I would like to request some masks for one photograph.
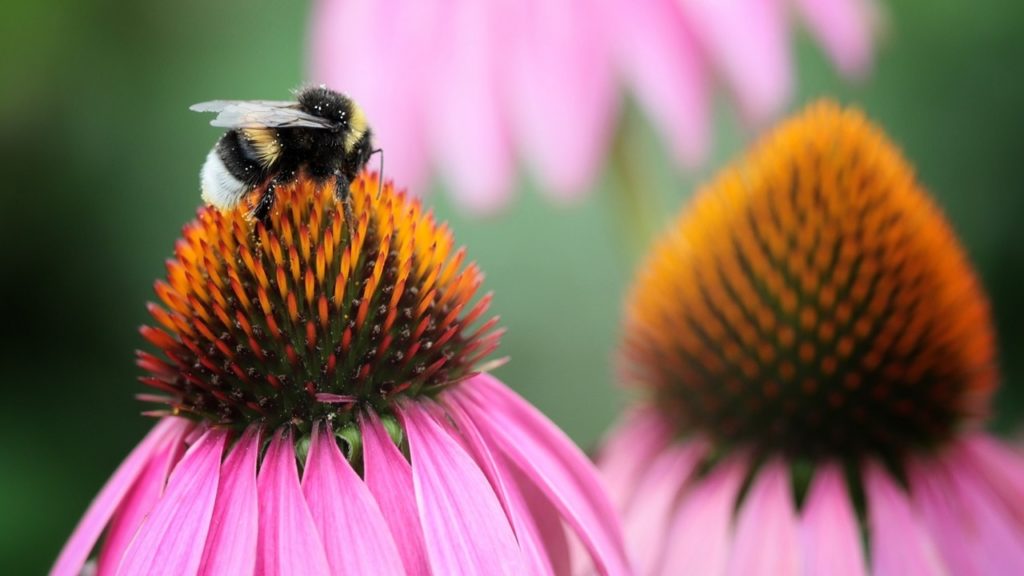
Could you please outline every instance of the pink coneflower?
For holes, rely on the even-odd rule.
[[[628,547],[638,574],[836,575],[1011,574],[1024,572],[1024,457],[980,429],[997,381],[993,330],[986,297],[948,225],[892,144],[858,112],[822,103],[787,123],[705,188],[653,252],[639,276],[627,305],[623,366],[626,380],[645,395],[604,444],[600,465],[623,517]]]
[[[162,304],[150,306],[156,325],[141,331],[161,354],[139,353],[139,365],[149,373],[143,380],[159,392],[142,399],[163,404],[158,423],[120,467],[89,508],[52,569],[54,575],[76,575],[92,557],[97,575],[131,574],[570,574],[570,546],[579,541],[605,574],[625,574],[628,568],[615,514],[588,460],[550,421],[494,378],[473,368],[498,345],[494,319],[481,322],[491,298],[472,299],[483,277],[474,264],[464,265],[464,250],[453,251],[452,235],[416,202],[386,185],[378,197],[377,178],[363,176],[351,188],[353,222],[348,222],[332,188],[321,190],[305,178],[277,192],[275,211],[265,225],[247,221],[244,207],[224,213],[206,207],[186,228],[157,292]]]
[[[543,192],[566,201],[586,192],[599,172],[611,137],[619,98],[616,75],[622,77],[684,165],[700,163],[710,144],[710,89],[718,78],[730,90],[746,122],[759,123],[777,114],[787,102],[793,85],[790,48],[791,12],[800,14],[841,72],[852,75],[865,73],[871,58],[872,0],[598,0],[530,0],[514,2],[363,0],[318,0],[313,17],[311,51],[313,79],[350,94],[364,106],[386,155],[387,171],[416,188],[427,179],[431,164],[438,166],[456,200],[473,212],[492,212],[508,202],[520,158],[535,172]]]

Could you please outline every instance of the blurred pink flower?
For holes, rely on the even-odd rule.
[[[636,574],[865,576],[965,574],[989,575],[1020,574],[1024,568],[1024,455],[981,430],[998,382],[994,330],[988,302],[964,252],[941,213],[915,181],[912,170],[882,133],[859,113],[824,102],[788,122],[705,187],[652,252],[628,299],[622,357],[624,377],[645,396],[608,437],[598,463],[620,512]]]
[[[654,411],[636,411],[611,433],[599,463],[622,517],[635,574],[754,575],[867,575],[1016,574],[1024,567],[1024,454],[984,433],[965,434],[935,453],[923,452],[899,462],[900,473],[876,458],[850,469],[840,458],[814,463],[809,486],[802,465],[781,455],[762,462],[751,453],[716,453],[716,444],[707,438],[673,439],[675,424]],[[794,499],[794,485],[807,490],[801,503]]]
[[[312,79],[351,95],[365,108],[386,156],[386,174],[420,190],[435,165],[458,202],[472,212],[493,212],[508,203],[519,159],[538,177],[541,190],[559,200],[568,201],[586,192],[600,170],[613,131],[619,99],[617,76],[626,84],[669,143],[675,158],[686,167],[701,163],[710,146],[710,88],[719,77],[732,94],[745,121],[756,126],[782,110],[791,93],[790,14],[799,13],[840,71],[851,76],[865,73],[871,60],[872,0],[597,0],[538,0],[482,2],[467,0],[318,0],[313,16],[311,49]]]

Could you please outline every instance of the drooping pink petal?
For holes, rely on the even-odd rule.
[[[255,572],[259,515],[257,493],[257,463],[260,447],[260,430],[254,426],[246,430],[231,451],[221,468],[221,476],[211,524],[199,573],[203,576],[249,576]]]
[[[382,514],[370,491],[339,450],[329,426],[315,425],[302,482],[302,489],[325,547],[332,574],[355,574],[404,575],[401,558]]]
[[[733,545],[726,573],[732,576],[769,576],[783,574],[798,574],[800,567],[799,538],[795,508],[792,497],[790,479],[785,463],[780,460],[770,460],[758,471],[738,513]]]
[[[761,124],[780,112],[788,99],[792,89],[792,76],[785,7],[781,0],[698,0],[678,3],[707,58],[711,60],[732,90],[746,119],[755,124]]]
[[[622,73],[642,107],[669,142],[675,158],[685,166],[695,166],[706,159],[711,143],[709,91],[711,80],[692,37],[684,22],[676,0],[649,0],[642,2],[627,0],[612,0],[609,18],[617,31],[615,35],[617,55]]]
[[[822,45],[840,72],[852,76],[862,76],[867,73],[872,57],[872,27],[874,16],[870,0],[795,0],[796,5],[814,36]]]
[[[683,572],[695,576],[717,576],[724,575],[732,540],[732,520],[738,494],[747,472],[748,463],[746,457],[736,456],[716,466],[709,475],[694,486],[683,497],[665,538],[666,550],[659,570],[651,573],[667,576]]]
[[[612,127],[613,107],[616,101],[606,29],[602,11],[588,0],[521,0],[504,4],[504,27],[510,31],[497,49],[505,53],[504,66],[517,145],[540,177],[541,189],[561,200],[571,200],[586,192],[598,170],[598,164],[605,151]]]
[[[58,557],[51,570],[51,576],[78,576],[94,545],[116,510],[161,446],[187,425],[186,421],[173,418],[166,418],[159,421],[153,428],[125,459],[93,500]]]
[[[532,517],[532,521],[544,546],[548,562],[554,575],[574,574],[570,545],[564,523],[558,511],[538,487],[503,455],[497,455],[501,467],[511,478],[511,483],[515,484]]]
[[[432,64],[434,78],[420,88],[430,97],[430,112],[427,116],[431,143],[450,190],[461,206],[475,213],[491,213],[508,202],[514,173],[514,161],[499,86],[503,71],[495,63],[496,39],[501,23],[494,3],[471,0],[450,0],[447,5],[445,30],[435,40],[436,47]]]
[[[961,538],[970,549],[983,574],[1009,574],[1024,569],[1024,527],[1019,526],[1011,513],[1005,508],[997,495],[989,489],[987,484],[969,460],[954,452],[947,452],[937,462],[931,463],[932,480],[945,496],[957,520],[957,528],[961,534]]]
[[[437,574],[522,574],[524,569],[520,550],[510,525],[495,494],[481,471],[465,451],[433,418],[423,407],[411,403],[405,405],[401,415],[408,434],[416,498],[424,530],[424,539],[433,572]]]
[[[597,461],[599,470],[610,495],[619,511],[627,512],[636,493],[638,478],[650,461],[668,445],[671,437],[671,430],[663,418],[652,410],[644,408],[634,410],[628,414],[607,434]]]
[[[184,451],[184,439],[194,427],[190,425],[174,426],[171,434],[159,448],[122,502],[111,521],[97,559],[97,574],[104,576],[116,574],[124,553],[145,517],[150,513],[163,492],[168,476]]]
[[[364,478],[369,489],[377,501],[382,513],[390,528],[406,571],[409,575],[423,575],[430,574],[422,530],[416,503],[411,466],[392,441],[377,415],[369,414],[360,421],[363,440]]]
[[[858,521],[854,511],[851,498],[846,489],[841,467],[834,463],[825,463],[816,471],[805,502],[800,523],[801,546],[803,551],[804,575],[809,576],[863,576],[867,574]]]
[[[636,571],[642,574],[652,573],[666,548],[675,544],[665,538],[674,515],[677,497],[707,449],[705,442],[693,441],[670,447],[650,462],[648,470],[638,481],[638,494],[631,509],[623,518],[623,527],[627,540],[627,546],[633,560]]]
[[[458,429],[471,456],[483,472],[499,500],[512,527],[524,556],[527,571],[531,574],[546,575],[555,574],[539,527],[535,522],[526,500],[500,453],[494,454],[472,421],[456,401],[448,404],[448,413]]]
[[[491,445],[497,446],[533,482],[544,492],[588,549],[600,572],[607,574],[626,574],[630,572],[616,512],[607,497],[592,465],[564,433],[524,400],[488,374],[481,374],[465,382],[457,389],[451,391],[450,397],[459,401]]]
[[[981,433],[967,437],[952,448],[970,462],[964,465],[978,469],[978,475],[1001,500],[1006,510],[1016,518],[1018,525],[1024,527],[1024,454],[1010,446],[1004,445],[992,437]]]
[[[908,496],[879,464],[872,462],[867,465],[863,476],[868,512],[869,544],[872,575],[877,576],[933,576],[947,573],[939,559],[933,543],[911,508]]]
[[[952,574],[982,574],[983,559],[979,556],[974,527],[963,525],[961,503],[944,476],[944,470],[935,462],[914,458],[908,466],[908,478],[910,495],[915,510],[937,546],[937,550]]]
[[[165,493],[143,523],[126,551],[118,569],[118,574],[128,576],[138,574],[178,576],[188,576],[198,573],[218,489],[220,461],[227,435],[223,430],[210,430],[191,446],[170,476]]]
[[[288,431],[278,430],[268,449],[258,476],[259,524],[257,555],[257,573],[263,576],[294,575],[298,576],[328,574],[329,570],[324,547],[300,488],[293,442]]]

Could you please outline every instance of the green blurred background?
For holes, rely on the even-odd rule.
[[[148,2],[34,0],[6,4],[0,28],[0,158],[3,162],[0,211],[0,359],[3,399],[0,403],[0,566],[5,574],[43,574],[94,494],[151,423],[141,416],[132,350],[142,344],[135,328],[148,319],[144,306],[183,223],[193,215],[199,200],[197,170],[219,132],[186,106],[210,98],[283,98],[303,81],[308,6],[262,0]],[[1024,410],[1024,304],[1024,225],[1024,171],[1021,164],[1024,123],[1024,4],[983,0],[966,7],[955,0],[904,0],[888,4],[888,26],[872,76],[854,86],[839,80],[803,31],[795,39],[799,76],[797,103],[825,94],[862,105],[904,149],[959,231],[992,297],[1000,337],[1004,384],[997,406],[999,430],[1013,432]],[[611,421],[624,396],[614,388],[612,363],[621,299],[646,239],[625,215],[629,204],[610,169],[592,195],[574,207],[548,206],[528,181],[508,212],[480,222],[464,218],[437,190],[428,199],[483,268],[508,333],[502,350],[513,360],[497,374],[547,413],[585,447],[592,445]],[[620,140],[656,191],[647,204],[653,229],[664,226],[699,182],[739,150],[750,136],[739,130],[723,97],[716,110],[718,127],[713,161],[699,173],[677,174],[641,116],[627,101]]]

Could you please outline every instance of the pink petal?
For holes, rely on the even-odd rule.
[[[426,148],[424,118],[429,109],[423,99],[417,96],[429,80],[432,56],[431,45],[435,38],[439,12],[434,2],[401,2],[397,0],[321,0],[316,2],[311,27],[311,75],[314,83],[323,83],[352,97],[363,109],[373,130],[374,144],[384,150],[384,175],[421,195],[427,183],[428,152]],[[377,169],[376,156],[368,168]]]
[[[603,574],[624,574],[630,572],[616,513],[606,495],[593,467],[571,440],[533,407],[488,374],[482,374],[463,383],[450,397],[458,400],[490,444],[497,446],[533,482],[543,491],[579,536]]]
[[[57,559],[51,571],[51,576],[77,576],[93,548],[102,531],[129,491],[165,442],[181,433],[181,428],[189,426],[185,421],[174,418],[166,418],[159,421],[121,464],[94,499],[73,532]]]
[[[526,561],[528,574],[556,574],[551,563],[540,528],[537,524],[519,485],[513,477],[512,470],[507,468],[507,462],[502,459],[500,453],[494,454],[472,421],[456,401],[448,404],[448,413],[464,439],[469,453],[485,475],[498,498],[513,529]]]
[[[565,527],[559,512],[551,503],[541,490],[511,462],[505,456],[500,456],[501,467],[517,487],[519,493],[529,510],[533,525],[537,531],[539,540],[543,543],[548,562],[553,573],[559,575],[573,573],[570,546]]]
[[[268,448],[258,478],[259,520],[259,533],[257,555],[257,573],[266,576],[286,575],[293,574],[298,576],[327,574],[329,570],[325,551],[308,507],[300,489],[293,442],[288,431],[279,430]]]
[[[164,494],[142,525],[126,551],[118,570],[119,575],[145,574],[150,575],[193,575],[198,571],[217,493],[220,462],[227,434],[219,429],[207,432],[190,448],[171,474]]]
[[[863,76],[867,72],[871,62],[872,52],[872,36],[873,12],[870,4],[871,0],[795,0],[796,5],[817,40],[822,44],[837,67],[843,74],[854,76]]]
[[[674,543],[665,539],[675,510],[678,495],[701,459],[706,454],[707,448],[705,442],[686,442],[669,448],[650,462],[648,470],[638,481],[638,495],[629,513],[625,515],[623,528],[626,535],[628,549],[634,562],[633,565],[638,573],[645,574],[652,573],[667,546],[672,547]]]
[[[926,576],[946,574],[931,540],[911,509],[909,498],[880,465],[872,462],[867,465],[864,475],[864,482],[868,511],[868,523],[872,564],[871,569],[874,576]]]
[[[797,574],[800,568],[800,553],[796,514],[792,498],[790,478],[785,463],[780,460],[771,460],[758,471],[738,513],[734,542],[727,573],[731,575],[753,576],[764,575]]]
[[[716,466],[709,475],[698,483],[684,497],[667,532],[665,554],[660,571],[654,572],[667,575],[684,573],[695,576],[718,576],[725,573],[731,541],[732,520],[738,494],[746,475],[748,464],[745,457],[735,457]]]
[[[982,562],[972,538],[967,537],[974,530],[961,525],[962,520],[960,507],[962,503],[942,476],[943,472],[936,463],[914,460],[908,468],[909,490],[915,510],[922,520],[935,542],[938,551],[952,574],[982,574]]]
[[[257,461],[260,449],[260,433],[258,428],[250,427],[244,432],[221,467],[221,477],[210,528],[207,538],[200,571],[203,576],[246,576],[254,573],[256,559],[259,516],[256,479]]]
[[[758,124],[765,122],[782,110],[792,91],[792,77],[785,8],[780,0],[698,0],[678,3],[703,50],[735,93],[742,113],[748,121]]]
[[[363,439],[364,479],[370,491],[376,499],[381,511],[391,530],[406,572],[412,575],[425,575],[430,573],[419,515],[416,505],[411,466],[392,441],[377,415],[369,414],[360,421]]]
[[[971,461],[953,452],[944,455],[940,461],[930,464],[932,479],[945,496],[950,507],[957,516],[957,528],[961,538],[968,546],[983,574],[1010,574],[1024,568],[1024,527],[1018,525],[1012,514],[1004,507],[997,494],[992,491],[976,469],[971,466]]]
[[[597,463],[608,492],[617,509],[624,512],[628,510],[635,495],[639,476],[643,473],[651,459],[668,445],[671,438],[671,431],[664,419],[652,410],[646,409],[637,409],[629,414],[606,435],[606,439],[603,443]]]
[[[800,524],[801,542],[804,560],[804,575],[809,576],[866,576],[865,554],[862,549],[859,525],[850,497],[846,489],[841,467],[833,462],[821,466],[816,472],[805,503]]]
[[[502,108],[502,99],[498,86],[504,71],[495,64],[496,39],[501,27],[495,4],[473,0],[450,0],[446,9],[447,20],[444,32],[435,38],[436,49],[431,65],[435,76],[419,89],[429,89],[430,104],[428,118],[432,145],[452,193],[461,206],[474,213],[492,213],[506,204],[510,195],[514,176],[514,161]]]
[[[977,468],[979,477],[983,478],[993,492],[999,496],[1008,512],[1014,515],[1019,525],[1024,527],[1024,454],[1010,446],[1004,445],[994,438],[985,434],[976,434],[959,443],[955,449],[971,462],[967,465]]]
[[[653,125],[667,137],[676,160],[687,166],[694,166],[705,160],[711,143],[709,91],[711,80],[701,60],[695,42],[684,21],[676,0],[649,0],[641,2],[626,0],[613,0],[611,17],[621,69],[643,109],[651,117]]]
[[[370,491],[339,450],[329,426],[320,427],[315,424],[302,483],[302,489],[325,547],[332,574],[357,574],[404,575],[401,558],[382,514]]]
[[[610,135],[616,99],[612,74],[611,57],[602,11],[588,0],[523,0],[505,4],[503,27],[509,30],[500,46],[508,56],[497,65],[504,66],[509,89],[508,100],[514,116],[518,149],[523,151],[539,175],[543,190],[562,200],[572,200],[587,190],[596,175]]]
[[[110,523],[97,560],[97,574],[103,576],[115,574],[125,551],[145,518],[151,511],[163,492],[169,474],[184,451],[185,444],[183,440],[194,427],[190,425],[174,426],[172,433],[153,456],[147,466],[120,505]]]
[[[423,525],[426,547],[433,571],[438,574],[522,574],[524,569],[518,544],[497,498],[480,469],[462,448],[430,415],[427,410],[415,404],[407,404],[401,413],[409,439],[415,491]]]

